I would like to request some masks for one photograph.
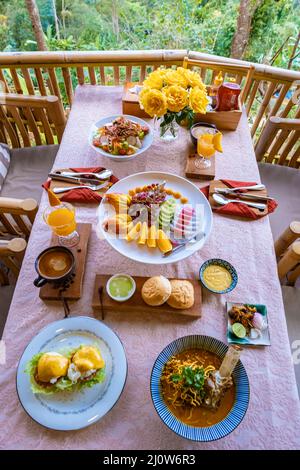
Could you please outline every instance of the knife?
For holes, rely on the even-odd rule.
[[[241,199],[250,200],[254,199],[255,200],[266,201],[270,200],[270,201],[274,200],[274,198],[265,196],[255,195],[243,193],[239,193],[226,188],[215,188],[215,192],[218,193],[226,195],[233,195]]]
[[[74,177],[64,176],[60,174],[53,173],[49,173],[48,176],[49,177],[54,180],[67,182],[70,183],[74,183],[90,185],[97,185],[99,184],[99,180],[98,179],[94,179],[81,177]]]
[[[200,231],[189,238],[182,243],[177,246],[176,246],[170,251],[163,254],[163,257],[166,257],[174,253],[175,252],[180,251],[180,249],[182,249],[190,242],[197,237],[198,237],[198,240],[196,241],[200,241],[205,235],[206,234],[202,231]]]

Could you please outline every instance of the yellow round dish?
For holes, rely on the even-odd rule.
[[[229,271],[223,266],[211,264],[207,266],[203,272],[203,280],[207,287],[215,291],[223,291],[229,288],[232,282],[232,277]]]

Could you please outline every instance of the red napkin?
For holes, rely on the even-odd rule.
[[[214,211],[218,213],[236,216],[244,218],[252,219],[256,220],[264,216],[265,214],[261,215],[257,215],[255,211],[250,207],[245,204],[235,203],[229,203],[225,205],[217,208],[213,208]],[[226,180],[222,179],[221,181],[229,188],[235,187],[252,186],[258,183],[252,182],[246,182],[230,180]],[[268,200],[267,202],[268,214],[272,213],[277,208],[278,204],[275,200]],[[207,198],[209,198],[209,185],[207,186],[200,189]],[[241,192],[245,192],[242,189]]]
[[[60,199],[64,202],[68,202],[73,203],[77,202],[82,203],[98,204],[102,200],[102,196],[98,193],[88,188],[78,189],[71,190],[65,193]],[[89,172],[96,173],[106,169],[102,167],[92,167],[90,168],[70,168],[71,171],[80,173],[81,172]],[[48,190],[50,186],[51,180],[49,179],[41,186],[45,189]],[[118,178],[112,175],[109,181],[113,184],[117,182]]]

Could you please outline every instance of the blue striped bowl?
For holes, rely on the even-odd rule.
[[[155,408],[162,421],[173,431],[182,437],[194,441],[205,442],[217,440],[226,436],[234,430],[241,422],[244,417],[248,407],[250,393],[248,377],[244,367],[240,360],[232,373],[236,388],[236,393],[234,405],[228,415],[220,422],[212,426],[203,428],[190,426],[183,423],[176,418],[171,412],[163,400],[161,392],[160,379],[164,366],[171,356],[192,348],[197,348],[206,350],[216,354],[223,359],[229,347],[222,342],[212,337],[201,335],[192,335],[177,339],[164,348],[155,361],[151,374],[150,385],[152,400]]]

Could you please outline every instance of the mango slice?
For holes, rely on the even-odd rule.
[[[163,254],[172,250],[172,245],[166,234],[162,231],[164,230],[158,230],[157,235],[158,233],[157,243],[158,247]]]
[[[156,226],[152,224],[148,232],[147,245],[150,248],[156,248],[157,243],[156,234]]]

